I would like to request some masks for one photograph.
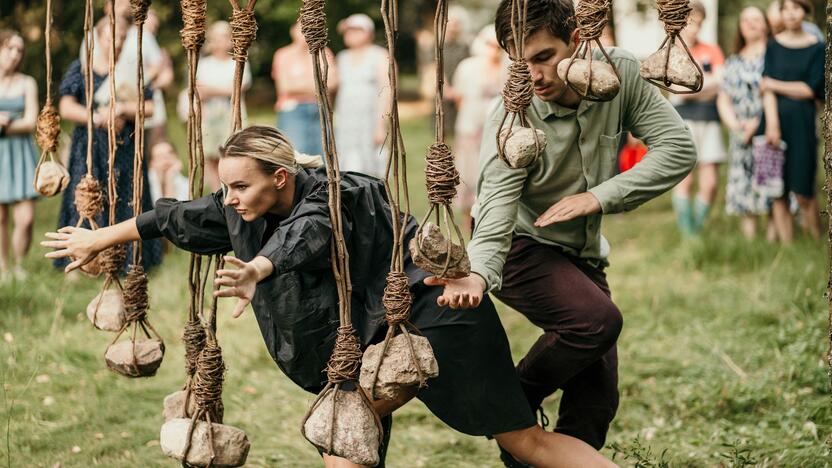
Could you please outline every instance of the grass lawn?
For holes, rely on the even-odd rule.
[[[737,222],[716,206],[703,238],[684,242],[677,232],[667,195],[631,213],[606,217],[604,231],[613,246],[609,279],[614,298],[626,320],[619,342],[621,405],[604,453],[621,464],[640,466],[829,466],[832,413],[824,354],[827,350],[826,247],[803,238],[788,247],[771,246],[762,240],[747,243],[738,233]],[[101,282],[84,278],[69,283],[41,257],[45,250],[35,245],[25,264],[31,273],[27,281],[0,285],[0,371],[4,389],[1,419],[0,464],[12,467],[179,466],[160,452],[158,440],[163,396],[179,388],[184,378],[183,348],[179,338],[187,312],[186,253],[169,253],[163,267],[151,274],[151,320],[166,340],[166,359],[154,379],[129,380],[108,371],[102,356],[113,335],[93,329],[83,313],[88,301],[96,294]],[[298,426],[312,398],[283,376],[268,356],[252,313],[235,320],[229,318],[231,300],[221,304],[219,335],[228,369],[224,394],[226,423],[246,429],[252,443],[248,466],[321,466],[316,450],[302,438]],[[390,467],[500,467],[494,442],[457,433],[445,427],[417,401],[397,412],[388,458]],[[421,173],[423,152],[432,139],[428,120],[405,121],[404,130],[410,154],[410,180],[415,214],[420,217],[426,205]],[[514,311],[501,306],[501,316],[509,334],[515,359],[519,359],[540,332]],[[39,203],[35,240],[55,226],[59,199]],[[545,403],[550,417],[557,414],[557,398]],[[271,124],[271,114],[256,114],[254,120]],[[184,149],[181,129],[172,135]]]

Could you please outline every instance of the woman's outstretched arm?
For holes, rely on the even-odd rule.
[[[141,239],[136,224],[136,218],[131,218],[118,224],[94,230],[69,226],[64,227],[55,232],[49,232],[44,235],[50,240],[40,242],[42,246],[57,249],[44,255],[50,259],[70,257],[73,261],[65,267],[65,272],[69,272],[89,262],[101,252],[109,247]]]

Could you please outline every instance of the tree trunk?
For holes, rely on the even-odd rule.
[[[823,134],[825,142],[824,152],[825,182],[825,187],[827,198],[826,205],[828,237],[829,273],[827,292],[829,323],[828,329],[830,346],[827,357],[829,366],[828,373],[830,381],[830,385],[832,389],[832,222],[830,218],[832,214],[832,90],[830,84],[832,77],[832,2],[828,2],[826,6],[826,29],[825,70],[825,104],[823,120]]]

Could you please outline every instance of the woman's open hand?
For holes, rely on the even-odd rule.
[[[257,283],[272,273],[273,267],[270,260],[260,256],[256,257],[249,262],[245,262],[235,257],[223,256],[226,262],[237,267],[237,269],[222,269],[217,271],[214,285],[225,288],[214,291],[214,297],[237,297],[238,301],[232,313],[233,318],[237,318],[242,314],[246,307],[253,299]]]
[[[58,232],[48,232],[44,236],[52,240],[40,242],[42,246],[56,249],[55,251],[47,253],[45,257],[53,259],[70,257],[73,261],[64,269],[67,273],[89,262],[97,256],[103,249],[100,245],[97,233],[88,229],[68,226],[58,229]]]

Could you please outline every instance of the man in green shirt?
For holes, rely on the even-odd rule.
[[[497,155],[496,136],[504,109],[502,101],[493,110],[485,127],[481,151],[477,204],[474,209],[476,227],[468,249],[473,275],[457,280],[426,279],[427,284],[445,285],[438,303],[456,308],[474,307],[488,291],[544,329],[542,335],[516,367],[531,408],[538,409],[544,398],[559,389],[563,390],[556,431],[577,437],[600,450],[618,405],[616,341],[622,326],[621,314],[611,299],[604,271],[610,246],[600,233],[601,215],[631,210],[671,188],[688,174],[697,160],[691,136],[681,118],[657,90],[639,77],[639,62],[628,52],[613,48],[608,50],[622,80],[619,94],[609,102],[585,102],[556,76],[557,63],[570,57],[578,42],[572,0],[528,0],[527,29],[523,55],[529,66],[536,96],[527,110],[527,119],[547,136],[546,150],[534,164],[520,169],[509,168]],[[616,175],[617,143],[628,130],[650,147],[645,159],[629,171]],[[515,48],[511,40],[511,0],[502,0],[494,23],[501,46],[511,54]]]

